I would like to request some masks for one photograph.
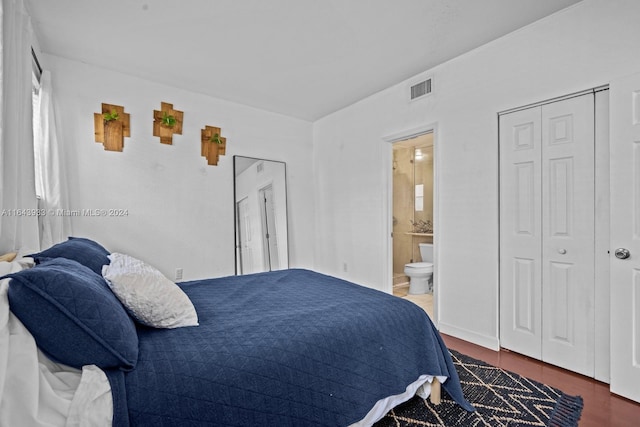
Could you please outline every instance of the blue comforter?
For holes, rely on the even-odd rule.
[[[346,426],[363,418],[379,399],[402,392],[422,374],[449,376],[443,387],[466,410],[474,410],[463,396],[458,377],[448,352],[437,331],[423,310],[411,302],[335,278],[304,270],[287,270],[274,272],[180,283],[198,311],[200,326],[172,329],[139,328],[139,359],[136,369],[130,372],[108,372],[114,400],[114,426],[154,426]]]

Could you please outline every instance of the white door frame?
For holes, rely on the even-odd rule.
[[[386,261],[383,265],[381,282],[383,291],[392,294],[393,290],[393,245],[392,234],[393,228],[392,224],[393,212],[393,173],[392,169],[393,157],[393,151],[392,147],[394,143],[413,138],[428,133],[433,133],[434,167],[434,190],[433,197],[434,209],[433,216],[434,272],[433,281],[434,285],[433,290],[434,317],[432,320],[437,328],[439,315],[437,286],[439,286],[438,275],[438,247],[440,218],[439,189],[439,183],[438,172],[440,163],[439,146],[437,139],[437,123],[426,123],[419,126],[398,131],[381,137],[383,166],[382,170],[384,187],[382,221],[386,231],[382,237],[382,247],[386,249]]]

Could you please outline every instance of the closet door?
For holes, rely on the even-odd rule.
[[[500,116],[500,338],[502,347],[590,376],[594,376],[594,206],[594,94],[588,94]]]
[[[542,250],[541,187],[542,183],[541,172],[542,157],[541,150],[541,108],[533,108],[508,114],[500,117],[500,329],[501,346],[540,360],[542,356],[541,350],[542,336],[541,254]]]
[[[542,360],[592,377],[594,373],[594,248],[595,243],[594,224],[595,190],[594,167],[594,94],[588,94],[542,106],[542,332]]]

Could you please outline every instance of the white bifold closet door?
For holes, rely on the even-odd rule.
[[[594,212],[595,200],[594,159],[594,94],[586,94],[500,116],[500,340],[503,347],[588,376],[594,377]]]

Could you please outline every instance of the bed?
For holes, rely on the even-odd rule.
[[[422,309],[408,301],[310,270],[291,269],[281,271],[186,282],[174,285],[187,296],[197,314],[197,325],[162,328],[146,326],[128,309],[123,310],[133,321],[135,345],[128,343],[129,353],[122,351],[89,355],[90,360],[77,359],[84,348],[67,354],[55,353],[44,339],[55,333],[55,327],[44,334],[36,329],[44,320],[12,303],[21,299],[10,294],[26,287],[25,271],[13,274],[7,288],[12,312],[18,313],[48,357],[62,363],[62,357],[80,376],[89,365],[99,366],[105,375],[97,388],[108,386],[110,399],[105,405],[113,426],[357,426],[372,425],[391,408],[417,394],[428,395],[431,382],[440,382],[448,394],[466,410],[474,409],[465,399],[451,358],[435,327]],[[77,269],[83,278],[94,274],[67,261],[47,256],[42,264],[26,271],[33,277],[41,276],[37,269],[53,269],[47,276],[65,275],[67,270]],[[118,333],[117,342],[133,339],[127,322],[103,336]],[[45,284],[31,287],[39,292],[52,279],[44,278]],[[90,404],[106,399],[102,392]],[[110,319],[100,327],[112,326],[117,321]],[[69,339],[66,332],[53,340]],[[66,278],[64,288],[74,280]],[[101,286],[92,275],[97,290]],[[88,405],[86,411],[98,411]]]

